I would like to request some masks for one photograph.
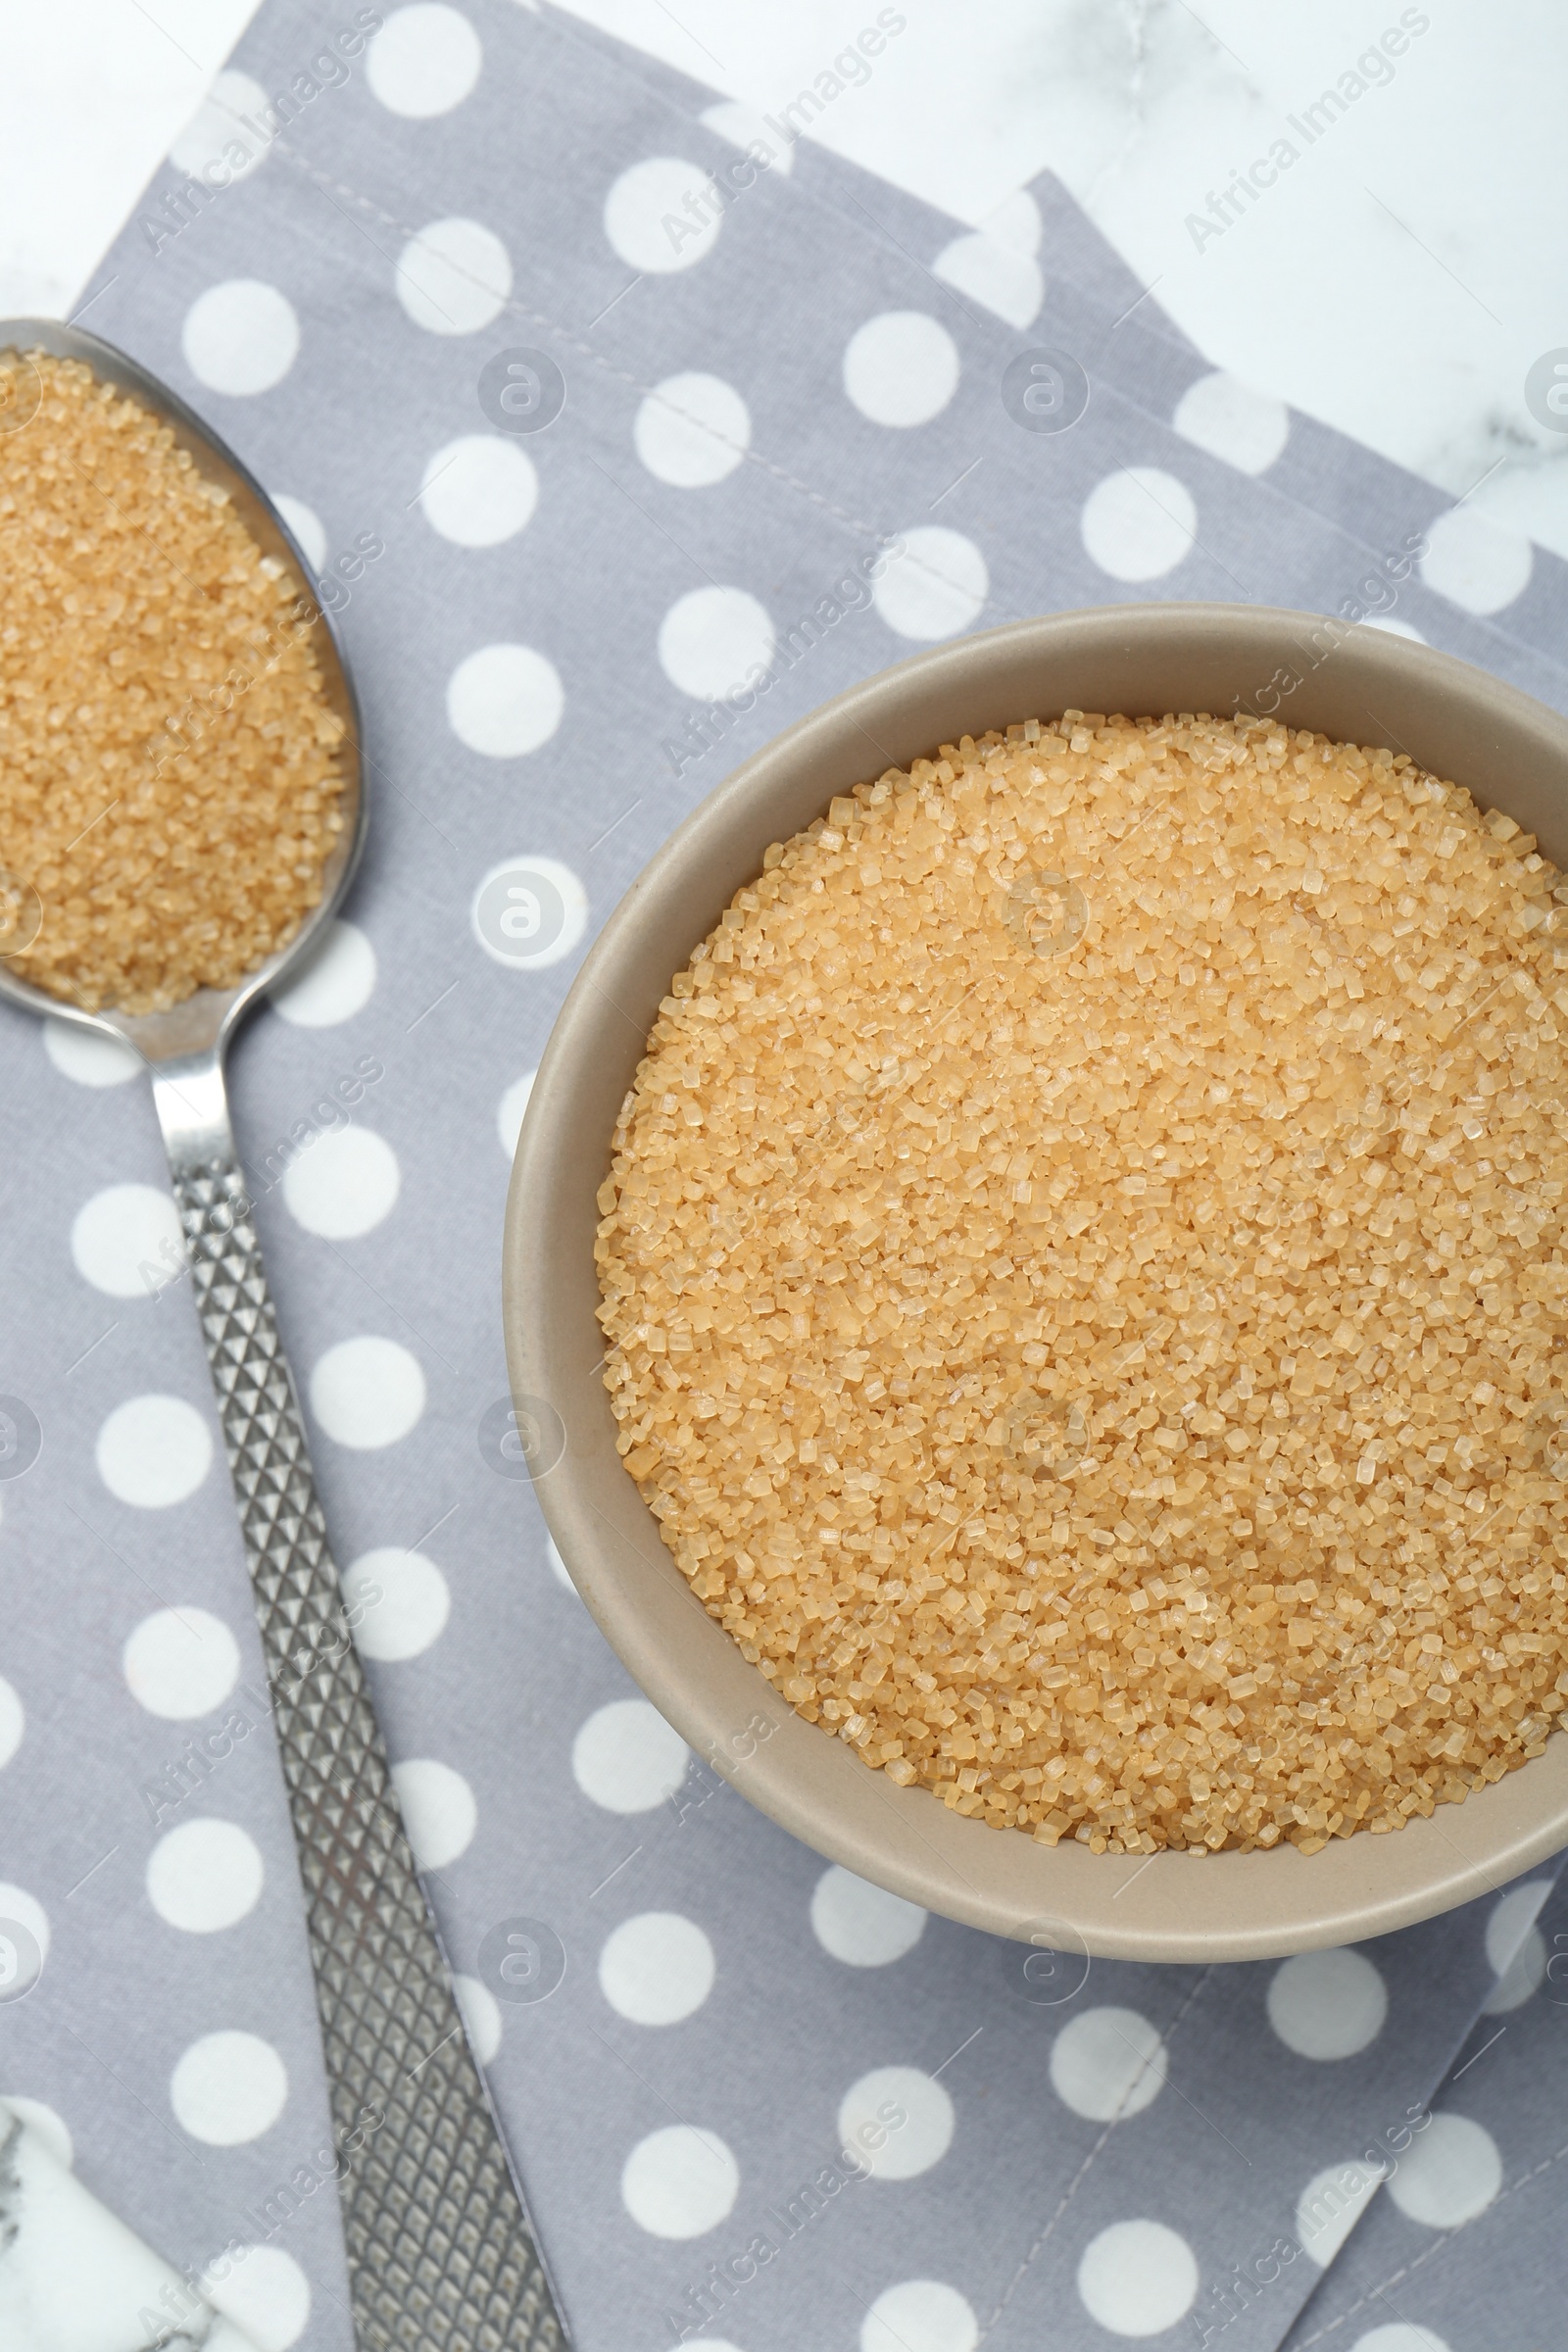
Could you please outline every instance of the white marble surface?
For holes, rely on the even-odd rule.
[[[996,0],[977,10],[946,0],[903,0],[908,29],[815,127],[840,152],[974,222],[1045,166],[1056,170],[1144,280],[1215,362],[1429,477],[1487,512],[1568,555],[1568,434],[1545,429],[1527,409],[1523,380],[1533,360],[1568,340],[1561,294],[1568,224],[1568,150],[1557,121],[1568,82],[1568,15],[1552,0],[1404,8],[1402,0],[1316,0],[1310,9],[1229,0]],[[0,1],[0,312],[69,312],[137,194],[253,13],[255,0],[74,0],[63,10]],[[773,110],[811,80],[877,9],[865,0],[570,0],[576,12],[727,94]],[[1309,147],[1287,127],[1404,16],[1431,20],[1391,70]],[[1188,220],[1283,135],[1300,159],[1222,234],[1198,238]],[[485,13],[520,0],[466,0],[482,31]]]
[[[259,2352],[254,2339],[196,2291],[90,2194],[70,2169],[69,2150],[42,2115],[25,2119],[20,2109],[0,2100],[0,2343],[9,2352]]]
[[[255,12],[256,0],[71,0],[65,8],[37,7],[32,0],[0,0],[0,315],[68,316],[149,177]]]

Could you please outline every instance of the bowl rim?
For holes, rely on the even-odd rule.
[[[1074,1840],[1054,1846],[955,1814],[925,1788],[896,1788],[822,1729],[800,1718],[692,1593],[613,1447],[615,1426],[601,1378],[602,1333],[582,1330],[580,1240],[593,1229],[592,1194],[608,1172],[613,1111],[583,1136],[584,1093],[611,1082],[607,1064],[633,1070],[655,1016],[638,964],[674,972],[773,841],[802,828],[798,811],[769,822],[784,789],[819,815],[836,790],[806,789],[824,762],[857,781],[893,763],[881,752],[893,718],[922,696],[974,695],[1021,662],[1155,663],[1201,645],[1219,661],[1246,661],[1270,687],[1293,671],[1284,724],[1324,728],[1308,714],[1328,689],[1376,719],[1367,692],[1438,710],[1438,731],[1472,745],[1471,763],[1510,759],[1556,824],[1561,860],[1568,863],[1568,720],[1505,682],[1434,648],[1305,612],[1252,606],[1145,604],[1053,613],[941,644],[867,677],[792,723],[724,777],[661,845],[611,913],[582,961],[540,1061],[517,1146],[505,1217],[503,1316],[514,1396],[543,1515],[574,1585],[632,1678],[698,1755],[778,1824],[825,1857],[917,1904],[967,1925],[1071,1954],[1186,1963],[1273,1957],[1383,1935],[1494,1890],[1568,1843],[1568,1740],[1549,1736],[1544,1753],[1458,1804],[1443,1802],[1393,1837],[1356,1833],[1307,1856],[1288,1843],[1251,1853],[1094,1855]],[[1419,764],[1466,781],[1455,763],[1417,756]],[[1391,740],[1381,720],[1355,740]]]

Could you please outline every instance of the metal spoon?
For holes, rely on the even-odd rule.
[[[363,1671],[346,1621],[295,1390],[282,1348],[230,1124],[221,1064],[228,1041],[245,1013],[303,961],[343,898],[363,845],[367,818],[357,701],[330,617],[307,599],[328,703],[344,721],[342,831],[325,864],[321,900],[291,944],[228,991],[203,990],[166,1011],[87,1013],[25,983],[0,954],[0,995],[30,1010],[129,1044],[147,1064],[182,1226],[237,1500],[301,1869],[339,2168],[338,2179],[358,2346],[424,2352],[554,2352],[564,2340],[502,2137],[457,2009],[449,1969],[414,1865]],[[266,495],[244,466],[168,388],[108,343],[50,320],[0,320],[0,354],[37,349],[82,362],[165,420],[203,476],[221,485],[257,542],[305,583],[310,569]],[[24,363],[0,363],[0,430],[25,430],[29,391]]]

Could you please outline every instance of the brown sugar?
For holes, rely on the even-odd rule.
[[[37,391],[36,407],[0,439],[0,910],[24,944],[7,967],[35,986],[83,1007],[141,1012],[172,1005],[201,987],[229,988],[288,942],[320,897],[322,866],[343,824],[337,756],[344,724],[327,707],[312,645],[312,606],[288,568],[260,550],[220,486],[205,479],[164,422],[79,364],[38,353],[0,355],[13,380]]]
[[[961,743],[858,789],[767,859],[670,987],[616,1129],[597,1246],[618,1446],[695,1592],[788,1700],[900,1784],[922,1783],[958,1812],[1116,1852],[1246,1848],[1397,1828],[1539,1754],[1568,1692],[1568,1271],[1560,1219],[1568,1175],[1566,888],[1513,822],[1395,757],[1248,720],[1065,715]]]

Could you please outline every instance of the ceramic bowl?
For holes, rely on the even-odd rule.
[[[734,771],[670,836],[604,925],[568,996],[539,1068],[518,1145],[505,1226],[505,1316],[513,1388],[546,1520],[582,1597],[632,1676],[688,1743],[763,1812],[823,1855],[917,1904],[979,1929],[1038,1943],[1066,1984],[1086,1954],[1189,1963],[1278,1956],[1385,1934],[1497,1887],[1568,1842],[1568,1738],[1460,1805],[1445,1803],[1395,1835],[1356,1834],[1308,1856],[1290,1845],[1250,1853],[1101,1855],[959,1817],[922,1788],[898,1788],[828,1733],[797,1716],[693,1595],[614,1447],[616,1427],[604,1385],[593,1241],[613,1125],[669,981],[775,842],[804,828],[857,783],[960,737],[1071,709],[1127,713],[1254,711],[1339,739],[1395,749],[1513,816],[1556,862],[1568,864],[1568,721],[1488,674],[1418,643],[1292,612],[1241,607],[1149,604],[1054,614],[941,646],[865,681],[792,726]]]

